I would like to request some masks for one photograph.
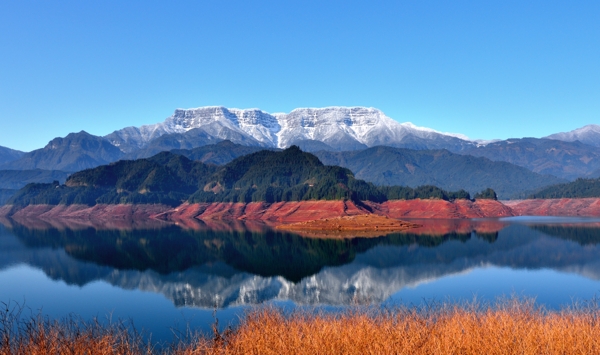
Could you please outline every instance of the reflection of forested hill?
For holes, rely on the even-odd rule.
[[[197,266],[221,261],[239,270],[263,276],[281,276],[294,282],[318,272],[325,266],[336,266],[351,262],[356,255],[378,245],[409,245],[436,246],[449,240],[466,240],[470,238],[470,233],[464,234],[453,233],[442,236],[420,236],[413,234],[395,234],[387,237],[371,238],[359,238],[342,240],[332,239],[311,239],[292,234],[266,229],[261,232],[244,231],[186,230],[173,226],[158,229],[122,231],[118,230],[98,230],[91,228],[79,230],[63,229],[32,229],[16,224],[11,231],[29,247],[43,247],[62,248],[70,255],[78,259],[121,269],[145,270],[150,269],[162,274],[181,271]]]
[[[176,304],[209,308],[245,304],[255,304],[271,300],[290,300],[299,304],[323,304],[340,305],[361,302],[381,302],[405,287],[489,265],[529,269],[546,268],[574,273],[593,279],[600,279],[600,245],[583,245],[558,238],[550,237],[526,226],[513,225],[499,231],[497,240],[491,243],[480,238],[470,237],[473,233],[441,235],[437,237],[423,237],[397,234],[390,238],[342,242],[302,239],[290,234],[247,232],[177,231],[177,227],[139,230],[135,232],[57,229],[35,230],[19,226],[9,229],[0,226],[0,269],[19,263],[25,263],[41,269],[51,278],[80,285],[96,280],[101,280],[124,289],[137,289],[163,294]],[[167,250],[168,242],[161,244],[159,240],[163,235],[175,243],[177,252]],[[101,248],[102,258],[90,256],[91,248]],[[309,276],[300,279],[300,272],[290,272],[298,266]],[[236,248],[236,253],[226,256],[225,250]],[[288,260],[289,252],[302,254]],[[135,262],[136,257],[143,257],[144,263]],[[300,257],[306,258],[305,264],[297,262]],[[112,265],[126,266],[122,270]],[[320,268],[313,272],[308,267]],[[178,234],[182,241],[174,240]]]
[[[545,234],[556,237],[573,241],[583,245],[595,245],[600,243],[600,230],[598,225],[594,226],[563,225],[535,225],[529,227]]]

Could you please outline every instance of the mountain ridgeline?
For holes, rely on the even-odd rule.
[[[529,196],[529,198],[538,199],[576,198],[591,198],[600,197],[600,178],[596,179],[587,179],[581,178],[569,183],[553,185],[540,190]]]
[[[446,150],[416,150],[379,146],[359,151],[334,152],[328,151],[320,151],[315,153],[323,163],[346,167],[353,171],[356,177],[378,185],[404,185],[412,187],[423,185],[433,185],[448,190],[455,190],[464,189],[474,194],[489,187],[494,189],[502,199],[512,198],[530,191],[534,191],[549,185],[561,183],[567,181],[551,176],[537,174],[525,168],[504,162],[495,161],[482,157],[477,157],[452,153]]]
[[[240,157],[223,166],[217,166],[191,160],[181,155],[164,152],[147,159],[125,160],[72,174],[63,186],[56,182],[49,184],[29,184],[17,192],[7,203],[21,206],[33,204],[79,204],[158,203],[175,206],[187,201],[192,203],[209,202],[250,202],[263,201],[267,202],[346,199],[356,201],[382,202],[391,199],[435,198],[447,200],[471,197],[467,191],[448,192],[434,186],[425,186],[414,188],[399,186],[378,187],[373,184],[355,178],[350,169],[324,165],[315,155],[301,151],[296,145],[282,151],[264,150]]]

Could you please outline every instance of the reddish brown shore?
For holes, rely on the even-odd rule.
[[[503,203],[514,211],[515,215],[530,216],[584,216],[595,217],[600,216],[600,198],[590,198],[566,199],[539,199],[519,200],[503,201]]]
[[[450,219],[489,218],[515,216],[512,209],[497,201],[491,200],[475,200],[477,201],[463,200],[447,201],[435,199],[417,199],[413,200],[397,200],[387,201],[380,204],[365,202],[371,207],[375,213],[393,218],[427,218]]]
[[[364,215],[347,216],[321,219],[309,221],[278,225],[276,229],[294,232],[308,237],[327,238],[369,237],[376,237],[420,227],[421,225],[389,218],[373,214],[362,214]]]
[[[138,220],[151,218],[156,215],[172,209],[170,206],[155,204],[121,204],[113,205],[99,204],[91,207],[86,205],[31,205],[21,208],[13,206],[0,206],[0,217],[10,217],[16,219],[39,218],[50,220],[55,218],[85,220]]]
[[[277,224],[284,223],[293,223],[328,218],[366,214],[371,213],[392,218],[429,218],[454,219],[514,216],[512,210],[498,201],[488,200],[479,200],[474,202],[466,200],[459,200],[452,202],[441,200],[423,200],[417,199],[405,201],[390,201],[380,204],[369,202],[365,202],[364,206],[358,206],[351,201],[311,201],[268,203],[263,202],[243,203],[216,203],[184,204],[173,210],[161,214],[154,217],[170,220],[181,220],[194,218],[204,220],[221,219],[226,220],[237,219],[263,221]]]
[[[452,202],[434,199],[398,200],[381,203],[365,202],[359,205],[349,201],[309,201],[268,203],[264,202],[242,203],[213,203],[183,204],[176,208],[163,205],[98,205],[91,207],[83,205],[58,206],[42,205],[33,205],[22,208],[11,206],[0,206],[0,217],[10,217],[16,219],[41,218],[46,220],[65,219],[84,221],[102,220],[107,221],[154,219],[169,221],[193,228],[204,227],[196,222],[201,220],[205,225],[209,221],[226,221],[228,225],[234,220],[266,223],[271,225],[295,223],[328,218],[368,214],[370,213],[395,219],[411,218],[440,219],[453,219],[490,218],[526,215],[549,216],[600,216],[600,198],[581,199],[525,200],[504,202],[489,200],[457,200]]]

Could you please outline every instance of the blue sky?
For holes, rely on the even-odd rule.
[[[176,109],[213,105],[241,108],[259,108],[269,112],[288,112],[297,107],[352,106],[376,107],[398,121],[485,139],[531,136],[538,137],[600,122],[600,1],[415,1],[228,1],[32,1],[0,1],[0,145],[27,151],[42,147],[52,138],[81,130],[101,136],[123,127],[154,123],[164,120]]]

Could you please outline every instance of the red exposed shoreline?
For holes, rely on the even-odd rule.
[[[452,202],[433,199],[397,200],[381,203],[365,202],[359,206],[351,201],[306,201],[269,203],[263,202],[241,203],[213,203],[183,204],[175,208],[164,205],[98,205],[91,207],[83,205],[58,206],[44,205],[32,205],[21,208],[6,206],[0,206],[0,217],[53,219],[60,218],[83,220],[128,220],[155,219],[169,221],[203,220],[226,221],[240,220],[261,222],[274,225],[292,223],[327,218],[358,215],[371,213],[397,219],[405,218],[450,219],[493,218],[525,215],[548,216],[600,216],[600,198],[577,199],[527,200],[510,201],[476,200],[457,200]]]

